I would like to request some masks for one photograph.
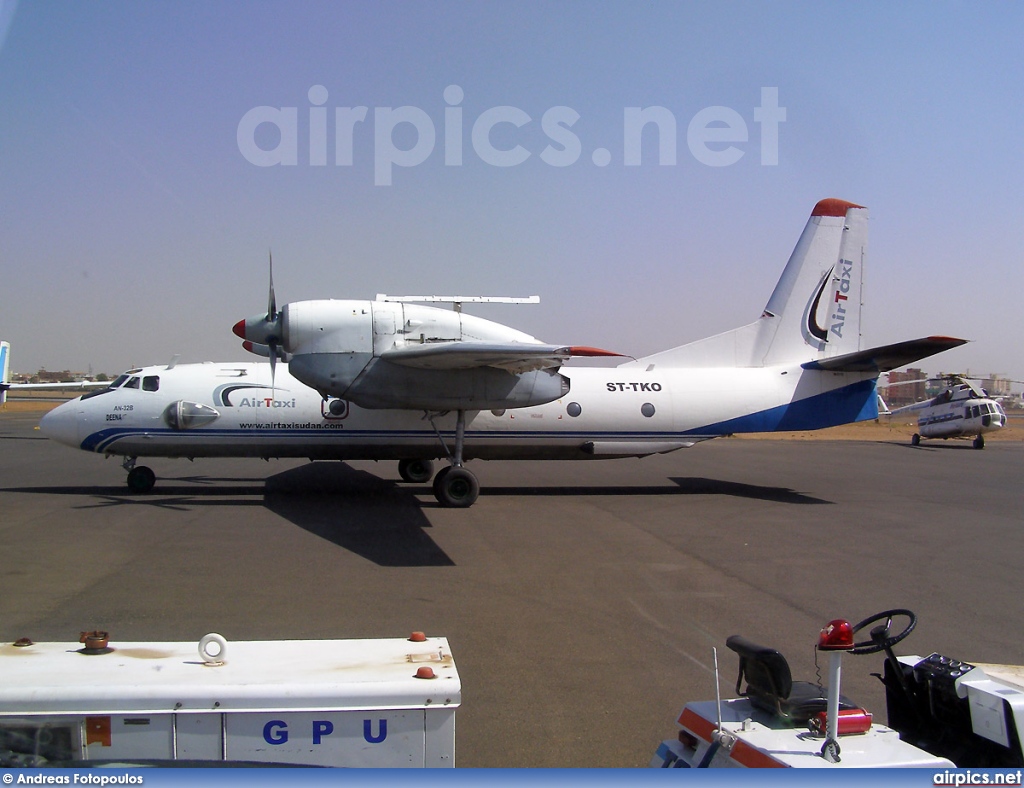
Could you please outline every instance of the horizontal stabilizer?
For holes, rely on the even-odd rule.
[[[448,370],[493,367],[507,370],[514,373],[559,367],[572,356],[619,356],[620,354],[595,348],[515,343],[493,343],[454,341],[411,345],[386,351],[381,354],[381,359],[407,367]]]
[[[932,336],[859,351],[803,364],[803,369],[842,372],[886,372],[949,349],[965,344],[969,340],[939,336]]]

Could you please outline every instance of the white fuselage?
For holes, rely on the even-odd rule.
[[[926,438],[942,438],[983,435],[1000,429],[1005,425],[1006,417],[999,403],[989,399],[974,398],[972,399],[958,399],[929,407],[921,411],[918,418],[918,428],[921,435]]]
[[[40,424],[44,433],[58,441],[96,453],[129,456],[204,457],[233,456],[332,459],[389,459],[442,457],[446,453],[430,420],[421,410],[366,410],[341,400],[327,400],[289,375],[284,363],[279,365],[272,385],[269,363],[247,362],[190,364],[132,370],[111,387],[65,403],[46,415]],[[531,408],[468,412],[465,445],[466,459],[580,459],[645,455],[675,450],[705,439],[733,433],[815,429],[876,416],[874,374],[811,371],[794,365],[759,368],[648,369],[634,367],[563,367],[562,373],[572,381],[568,396]],[[434,415],[433,423],[449,445],[455,429],[455,414]]]

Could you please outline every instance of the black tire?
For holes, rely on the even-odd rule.
[[[911,442],[912,446],[920,446],[920,435],[916,433],[911,437]]]
[[[398,471],[401,477],[405,482],[414,483],[425,483],[430,481],[433,476],[433,462],[425,459],[402,459],[398,465]]]
[[[443,480],[452,469],[452,466],[446,466],[439,471],[434,478],[432,485],[435,498],[440,502],[441,500],[441,493],[440,491],[443,484]]]
[[[985,445],[984,439],[982,435],[978,435],[973,442],[973,447],[976,449],[983,449]]]
[[[153,489],[156,479],[155,473],[148,466],[137,466],[128,472],[127,483],[130,491],[134,493],[148,493]]]
[[[473,473],[462,467],[449,467],[438,473],[434,483],[434,494],[441,505],[450,508],[467,508],[473,504],[479,496],[479,482]]]

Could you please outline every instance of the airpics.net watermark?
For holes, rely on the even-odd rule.
[[[374,185],[391,186],[395,167],[412,168],[427,161],[437,148],[438,129],[430,115],[418,106],[372,108]],[[237,145],[244,159],[258,167],[298,166],[300,149],[299,107],[258,106],[247,111],[237,125]],[[709,106],[695,113],[686,127],[686,144],[695,161],[710,167],[729,167],[743,158],[751,138],[747,121],[741,113],[726,106]],[[499,125],[522,129],[535,120],[530,114],[515,106],[494,106],[473,119],[469,132],[472,150],[479,160],[494,167],[514,167],[524,163],[535,153],[509,137],[510,128],[498,130],[505,144],[496,146],[491,134]],[[657,137],[657,164],[670,167],[677,163],[678,122],[673,112],[662,106],[623,108],[622,165],[642,166],[644,129],[651,125]],[[583,144],[572,128],[582,116],[570,106],[553,106],[540,116],[540,128],[549,143],[536,155],[547,165],[558,168],[575,165],[583,154]],[[777,166],[779,158],[779,125],[786,120],[786,108],[778,106],[778,87],[761,87],[760,105],[753,108],[753,121],[759,128],[760,165]],[[304,163],[314,167],[327,166],[329,145],[328,90],[320,84],[308,89],[308,149],[303,151]],[[449,85],[443,92],[445,106],[442,127],[444,164],[453,167],[464,165],[466,121],[463,110],[464,90],[457,85]],[[367,106],[337,107],[333,114],[333,165],[353,166],[357,124],[366,123],[371,111]],[[605,147],[596,147],[589,156],[593,165],[604,168],[613,162],[613,152]],[[272,147],[262,147],[257,140],[266,125],[276,128],[276,134],[261,134],[263,143],[274,143]],[[404,142],[413,140],[407,148],[395,144],[396,129]]]

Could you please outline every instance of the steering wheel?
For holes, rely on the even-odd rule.
[[[870,631],[870,640],[854,643],[852,649],[847,653],[858,654],[873,654],[891,648],[909,635],[917,625],[917,615],[908,609],[890,609],[874,615],[861,621],[851,628],[854,634],[874,623],[884,620],[885,623],[874,627]],[[890,635],[893,616],[904,616],[910,620],[902,631],[895,635]]]

